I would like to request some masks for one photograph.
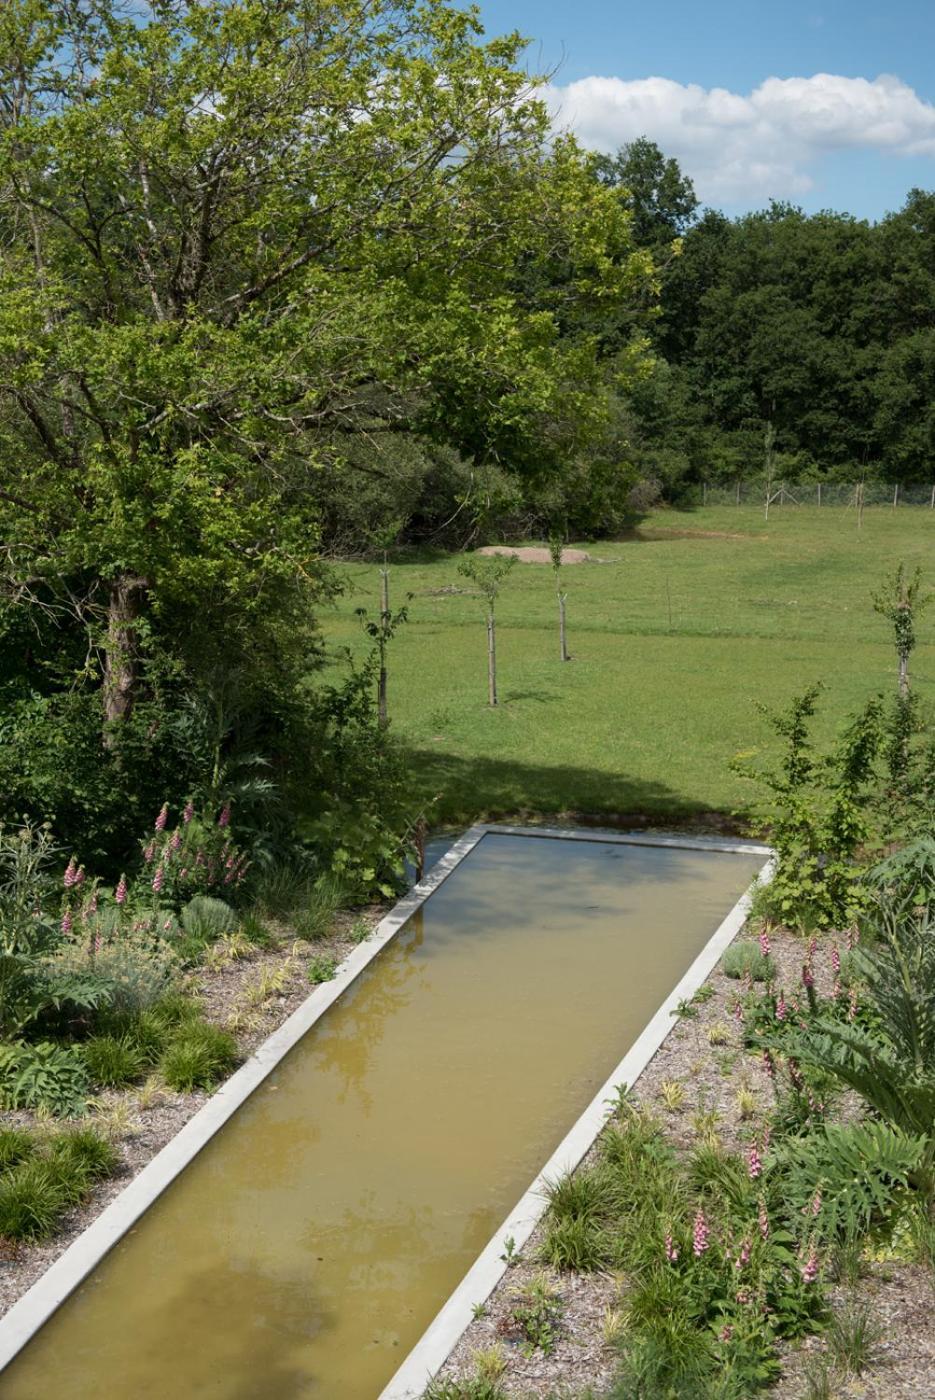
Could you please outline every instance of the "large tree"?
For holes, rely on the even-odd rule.
[[[432,0],[155,0],[126,9],[116,0],[8,0],[0,17],[0,571],[8,605],[78,624],[88,639],[83,679],[101,689],[105,741],[111,744],[136,701],[152,638],[195,632],[215,652],[219,631],[249,653],[270,617],[307,607],[323,585],[316,557],[316,479],[348,439],[405,431],[452,445],[474,459],[538,473],[573,457],[601,416],[599,339],[588,320],[643,288],[650,268],[631,247],[629,215],[594,180],[573,142],[546,143],[547,118],[519,64],[518,35],[483,43],[476,17]],[[560,297],[532,294],[517,268],[540,260],[566,269]],[[577,305],[583,310],[568,333],[560,318]]]

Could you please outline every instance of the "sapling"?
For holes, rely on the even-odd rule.
[[[566,613],[565,609],[567,593],[562,590],[561,583],[561,569],[563,557],[563,544],[560,536],[553,534],[549,540],[549,550],[554,574],[559,611],[559,625],[560,659],[565,662],[571,659],[567,649],[566,628]]]
[[[488,673],[488,703],[492,708],[498,705],[496,670],[495,605],[503,582],[516,563],[515,556],[493,556],[483,558],[471,557],[463,560],[459,567],[459,572],[474,583],[486,600],[487,608]]]

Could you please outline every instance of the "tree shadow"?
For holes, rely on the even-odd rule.
[[[745,813],[717,811],[687,793],[679,793],[661,781],[569,765],[530,764],[481,756],[467,758],[426,748],[408,748],[404,753],[421,795],[430,801],[429,818],[433,826],[448,823],[467,823],[488,818],[527,818],[531,815],[559,817],[584,825],[601,825],[614,828],[671,827],[698,832],[738,834],[746,830]]]

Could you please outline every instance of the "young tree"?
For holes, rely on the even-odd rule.
[[[549,538],[549,547],[557,594],[559,613],[559,626],[560,658],[563,663],[571,659],[567,650],[566,629],[566,614],[565,610],[567,595],[561,588],[561,572],[563,553],[563,543],[560,535],[554,534]]]
[[[873,595],[873,609],[891,624],[897,657],[897,686],[899,698],[904,699],[910,694],[909,661],[917,641],[915,623],[931,599],[922,590],[923,586],[921,569],[917,568],[911,576],[907,574],[904,563],[900,563],[885,585]]]
[[[496,661],[495,614],[496,602],[503,582],[516,563],[516,556],[492,556],[488,557],[471,557],[462,561],[459,567],[459,573],[471,580],[486,600],[487,610],[488,679],[488,702],[491,707],[498,705]]]

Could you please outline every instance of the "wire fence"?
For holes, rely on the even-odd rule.
[[[768,481],[761,477],[725,483],[703,483],[694,488],[691,494],[693,504],[725,506],[760,505],[765,511],[784,506],[850,507],[857,511],[873,506],[893,509],[912,506],[935,510],[935,483],[906,485],[884,481],[847,483],[839,482],[787,482],[779,480]]]

